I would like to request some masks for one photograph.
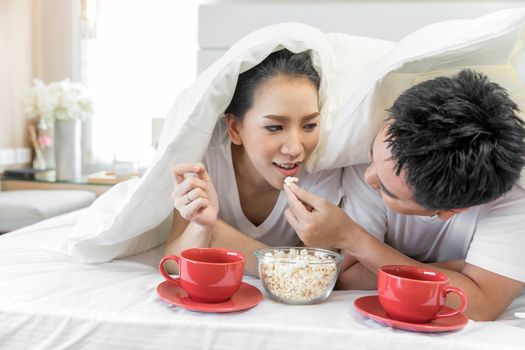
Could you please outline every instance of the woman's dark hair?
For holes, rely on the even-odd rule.
[[[466,208],[486,203],[500,197],[510,190],[520,177],[521,171],[525,163],[525,123],[517,116],[518,106],[509,97],[507,91],[499,85],[489,81],[485,75],[469,70],[463,70],[455,76],[438,78],[421,83],[402,93],[389,111],[391,115],[387,138],[398,176],[403,168],[406,172],[405,179],[413,194],[413,199],[422,206],[434,210]]]
[[[236,87],[231,101],[229,105],[225,110],[225,114],[232,113],[237,119],[242,119],[246,112],[251,108],[255,91],[261,84],[271,79],[280,75],[295,77],[305,77],[309,79],[318,91],[320,84],[320,76],[314,68],[310,56],[310,51],[307,51],[295,54],[286,49],[283,49],[272,53],[256,66],[239,75]]]

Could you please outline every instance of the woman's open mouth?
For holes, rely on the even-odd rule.
[[[299,172],[300,168],[300,162],[296,163],[276,163],[274,162],[273,164],[278,171],[282,174],[286,176],[293,176],[297,174]]]

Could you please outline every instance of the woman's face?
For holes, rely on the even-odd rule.
[[[319,125],[320,121],[317,90],[311,81],[305,77],[293,77],[280,75],[265,82],[255,89],[252,107],[247,111],[241,122],[237,124],[237,131],[245,154],[249,160],[243,170],[251,172],[254,177],[259,177],[256,181],[263,183],[265,182],[277,189],[282,189],[284,179],[288,176],[297,176],[305,162],[317,145],[319,137]],[[235,143],[239,143],[232,139]]]

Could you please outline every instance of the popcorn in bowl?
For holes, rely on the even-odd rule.
[[[342,257],[340,254],[328,250],[315,248],[275,247],[259,249],[254,253],[258,260],[259,275],[265,290],[272,299],[289,304],[315,304],[327,298],[331,292],[336,282]]]

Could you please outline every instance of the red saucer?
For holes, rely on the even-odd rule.
[[[161,299],[167,302],[189,310],[202,312],[215,313],[222,313],[239,311],[253,307],[259,303],[263,298],[261,291],[257,288],[249,284],[242,282],[241,286],[237,292],[228,301],[220,303],[203,303],[192,300],[188,295],[181,287],[167,281],[165,281],[157,286],[157,292]]]
[[[354,305],[357,310],[364,315],[374,320],[392,327],[404,330],[419,332],[424,332],[428,333],[433,332],[443,332],[457,330],[461,329],[467,324],[468,320],[463,314],[458,314],[454,316],[435,319],[427,323],[417,324],[395,320],[390,317],[382,307],[378,299],[378,295],[361,297],[354,301]],[[444,306],[443,311],[448,312],[453,310],[450,307]]]

